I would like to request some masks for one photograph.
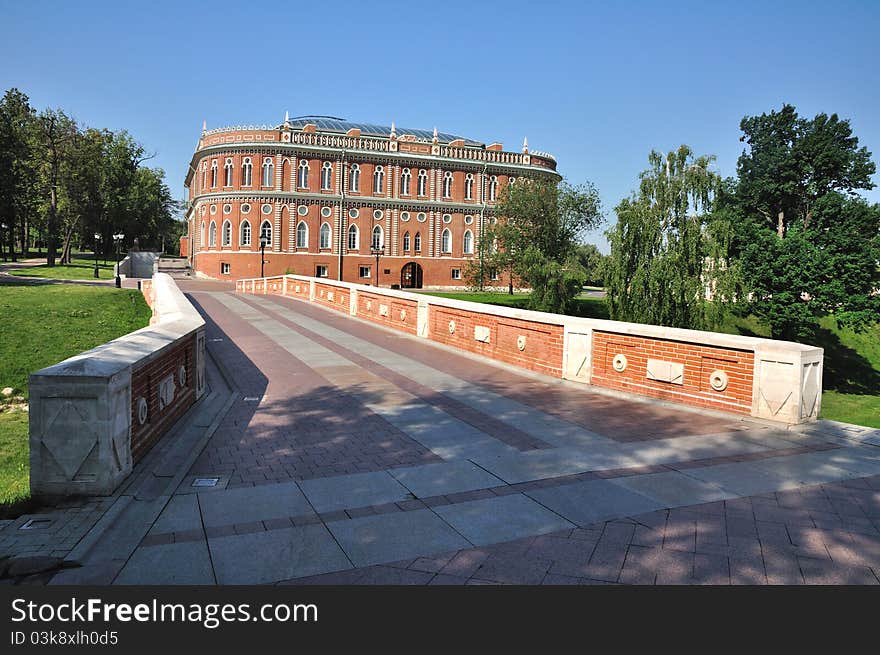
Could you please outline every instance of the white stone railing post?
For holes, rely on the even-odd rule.
[[[800,423],[818,418],[821,408],[823,360],[823,349],[806,347],[794,349],[786,342],[762,341],[755,349],[755,363],[753,385],[752,416],[791,423]]]

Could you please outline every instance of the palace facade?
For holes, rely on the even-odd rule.
[[[190,200],[187,213],[188,235],[181,240],[181,252],[199,275],[220,279],[238,279],[292,273],[361,283],[406,288],[465,286],[464,271],[477,255],[483,230],[496,219],[493,210],[503,188],[520,176],[546,175],[559,180],[555,159],[547,153],[530,152],[526,141],[520,153],[504,151],[500,143],[487,144],[450,134],[355,123],[329,117],[309,116],[292,119],[287,116],[280,126],[204,128],[185,180]],[[261,239],[266,246],[261,258]]]

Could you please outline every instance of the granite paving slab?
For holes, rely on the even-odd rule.
[[[330,522],[327,526],[350,559],[358,567],[413,558],[467,548],[472,545],[431,510],[425,509],[413,511],[370,516],[349,520]]]
[[[413,498],[409,491],[385,471],[371,472],[305,480],[298,483],[316,512],[323,513],[408,500]]]
[[[423,498],[488,488],[503,485],[503,481],[468,460],[458,460],[453,462],[434,463],[413,467],[390,469],[389,473],[402,484],[410,490],[416,498]]]
[[[148,534],[158,534],[191,530],[202,528],[201,516],[196,495],[176,495],[171,497],[168,503],[151,528]]]
[[[568,529],[575,527],[572,523],[520,493],[437,507],[433,510],[475,545],[485,545]]]
[[[621,452],[620,444],[605,444],[589,448],[563,448],[540,450],[503,454],[495,456],[479,456],[471,458],[474,462],[509,484],[552,478],[584,472],[598,470],[623,468],[641,465],[638,459]]]
[[[209,538],[209,546],[218,584],[265,584],[293,578],[351,568],[351,563],[323,524],[314,524],[300,527]]]
[[[803,486],[799,481],[778,473],[756,467],[749,463],[729,463],[699,468],[687,469],[681,472],[688,476],[717,486],[741,496],[745,496],[791,489]]]
[[[290,482],[260,485],[252,487],[240,487],[207,494],[196,495],[200,504],[205,527],[221,526],[295,516],[313,513],[312,507],[296,483]]]
[[[668,508],[712,502],[737,497],[737,494],[723,489],[713,484],[690,477],[676,471],[632,476],[610,480],[611,483],[643,495],[656,501],[664,507]]]
[[[575,524],[585,526],[598,522],[631,516],[664,508],[663,504],[653,499],[614,484],[608,480],[591,480],[528,491],[526,495]]]
[[[204,540],[192,541],[137,548],[114,581],[114,585],[214,585],[215,581],[207,546]]]

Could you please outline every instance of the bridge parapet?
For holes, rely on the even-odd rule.
[[[705,408],[794,424],[817,420],[821,406],[823,349],[797,343],[726,334],[606,320],[573,317],[431,296],[424,294],[295,275],[238,280],[235,289],[240,293],[285,295],[310,302],[431,341],[528,370],[580,383]]]
[[[205,392],[205,322],[167,274],[160,273],[142,282],[142,291],[153,312],[150,325],[34,373],[29,378],[30,485],[33,496],[108,495],[131,473],[132,467],[149,449]]]

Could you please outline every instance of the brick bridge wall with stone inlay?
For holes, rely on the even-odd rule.
[[[656,339],[594,331],[592,348],[593,352],[592,384],[605,387],[693,405],[745,414],[749,414],[752,402],[754,353],[740,350],[719,348],[672,340]],[[656,371],[649,372],[649,363],[654,361],[663,362],[677,362],[683,364],[680,377],[670,381],[651,379],[648,375],[656,375]],[[712,388],[712,374],[722,370],[727,375],[727,384],[722,388]],[[622,372],[614,369],[614,358],[621,354],[627,358],[626,367]]]
[[[36,497],[75,495],[110,495],[132,471],[132,467],[206,391],[205,364],[205,322],[167,274],[159,273],[151,279],[141,281],[140,287],[154,314],[148,326],[30,375],[30,481],[32,494]]]
[[[794,424],[817,419],[821,407],[822,349],[795,343],[716,333],[595,319],[587,319],[469,302],[305,276],[289,275],[236,281],[237,293],[278,293],[314,303],[409,334],[524,369],[596,387]]]

